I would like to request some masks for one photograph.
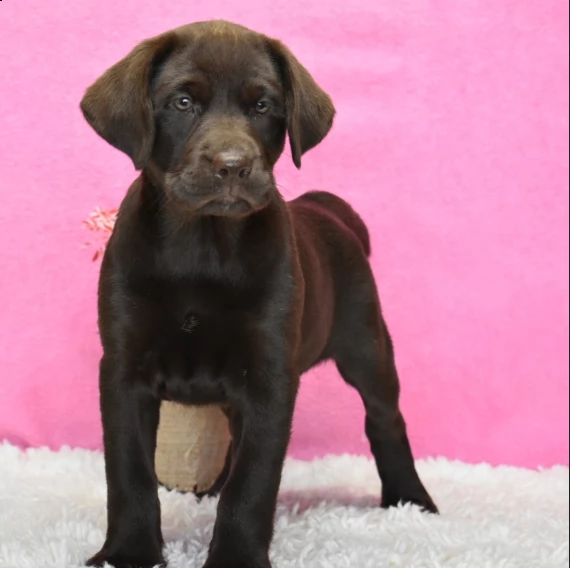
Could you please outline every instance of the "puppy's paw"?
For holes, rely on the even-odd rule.
[[[163,558],[161,553],[146,556],[123,554],[115,554],[109,553],[104,549],[87,561],[86,566],[100,568],[102,568],[106,562],[115,568],[156,568],[154,567],[166,568],[166,563]]]
[[[383,491],[381,506],[384,508],[397,507],[400,503],[405,504],[409,503],[417,506],[425,512],[433,514],[439,514],[439,510],[430,496],[424,488],[416,491],[405,492],[391,491],[387,490]]]

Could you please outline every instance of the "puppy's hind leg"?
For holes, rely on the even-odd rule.
[[[344,380],[359,392],[366,410],[366,432],[382,483],[382,507],[397,506],[399,502],[416,504],[428,512],[437,513],[437,507],[423,485],[416,470],[404,419],[399,407],[400,385],[395,363],[392,341],[382,316],[374,283],[371,274],[363,295],[362,282],[358,286],[359,291],[358,298],[343,298],[343,305],[333,339],[333,357]]]

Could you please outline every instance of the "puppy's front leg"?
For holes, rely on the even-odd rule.
[[[157,565],[163,565],[160,511],[154,462],[160,405],[160,401],[140,379],[134,365],[103,357],[100,368],[100,399],[103,428],[108,500],[107,505],[108,521],[106,541],[101,551],[88,561],[87,566],[102,566],[105,561],[117,568],[151,568]]]
[[[221,493],[214,533],[209,556],[204,568],[271,568],[268,554],[273,534],[274,515],[284,460],[289,442],[298,377],[292,373],[261,370],[248,376],[247,382],[235,397],[234,410],[239,416],[234,416],[232,421],[234,429],[239,423],[240,430],[234,456],[231,473]]]

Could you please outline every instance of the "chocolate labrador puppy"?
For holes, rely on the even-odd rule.
[[[99,567],[106,561],[118,568],[164,565],[159,503],[154,458],[161,399],[196,405],[216,404],[226,409],[233,439],[206,568],[270,568],[269,551],[282,468],[288,445],[300,375],[324,360],[334,360],[343,379],[360,392],[366,411],[366,431],[383,485],[382,505],[387,507],[410,501],[433,513],[437,509],[418,477],[399,404],[399,385],[391,339],[383,319],[369,261],[370,243],[366,225],[345,201],[326,192],[310,192],[287,204],[279,193],[272,173],[288,134],[293,162],[300,168],[302,155],[320,142],[330,130],[335,112],[329,97],[281,42],[224,21],[191,24],[143,42],[88,89],[80,105],[87,121],[103,139],[128,155],[141,174],[125,196],[103,261],[99,286],[99,324],[104,353],[100,365],[100,397],[108,490],[108,529],[104,548],[87,563]]]

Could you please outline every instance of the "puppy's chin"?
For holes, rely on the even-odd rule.
[[[195,214],[220,217],[235,218],[242,218],[261,210],[266,207],[269,201],[265,203],[252,203],[242,198],[228,199],[221,198],[215,199],[208,202],[195,211]]]
[[[242,190],[235,195],[231,195],[222,189],[216,189],[206,194],[202,193],[191,186],[180,183],[166,184],[165,189],[168,195],[170,204],[178,214],[198,216],[211,216],[231,218],[243,218],[260,211],[266,208],[277,191],[275,186],[256,188],[255,192]]]
[[[273,176],[270,172],[265,172],[256,179],[247,184],[230,186],[221,184],[219,180],[196,178],[193,173],[186,170],[181,172],[169,172],[163,175],[161,184],[166,195],[168,206],[176,215],[209,216],[242,218],[258,212],[267,207],[277,192]]]

